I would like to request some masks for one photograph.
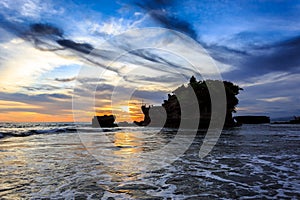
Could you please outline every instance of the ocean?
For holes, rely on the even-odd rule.
[[[176,143],[172,143],[176,135],[176,131],[171,129],[160,130],[155,128],[139,127],[121,127],[101,129],[93,129],[90,124],[84,123],[79,124],[65,123],[0,123],[0,199],[145,199],[300,199],[300,125],[267,124],[257,125],[244,125],[240,127],[224,130],[211,152],[203,158],[199,158],[199,151],[205,136],[199,132],[194,138],[192,144],[187,146],[187,150],[179,153],[175,146],[185,144],[184,136]],[[145,162],[148,167],[163,162],[167,159],[162,156],[145,157],[144,155],[174,144],[173,150],[177,157],[171,163],[152,170],[142,166]]]

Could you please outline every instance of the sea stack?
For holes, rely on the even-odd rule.
[[[92,120],[92,127],[94,128],[98,128],[102,127],[100,128],[109,127],[115,127],[118,125],[114,123],[115,121],[115,116],[113,115],[104,115],[102,116],[94,116]]]
[[[157,126],[169,128],[178,128],[183,121],[185,125],[190,123],[189,122],[199,121],[199,128],[206,128],[209,126],[211,119],[211,106],[210,93],[208,89],[207,84],[211,86],[216,86],[210,88],[218,89],[217,85],[224,84],[225,89],[226,93],[226,114],[224,127],[232,127],[236,125],[232,116],[232,113],[235,112],[235,107],[238,103],[237,95],[239,94],[239,91],[243,89],[236,85],[232,83],[227,81],[211,80],[201,81],[197,81],[195,77],[192,76],[188,85],[187,86],[183,85],[179,87],[174,91],[170,94],[168,94],[168,99],[160,106],[149,106],[143,105],[141,108],[144,114],[144,120],[139,122],[135,122],[136,125],[143,126]],[[194,92],[197,98],[197,103],[192,104],[190,99],[191,97],[191,91],[195,91]],[[194,112],[196,105],[200,111],[200,116]],[[185,112],[185,116],[181,112],[182,108]]]

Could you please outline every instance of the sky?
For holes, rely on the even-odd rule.
[[[140,107],[142,103],[157,105],[161,104],[168,94],[195,75],[198,79],[213,77],[233,82],[244,89],[238,96],[239,100],[236,115],[267,115],[273,118],[300,115],[300,77],[300,1],[262,0],[228,1],[224,0],[147,0],[143,1],[127,0],[63,0],[59,1],[49,0],[0,0],[0,121],[36,122],[57,121],[90,121],[95,114],[116,114],[118,121],[132,121],[141,119]]]

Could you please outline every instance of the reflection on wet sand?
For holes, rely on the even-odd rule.
[[[118,183],[112,187],[110,187],[107,185],[101,185],[101,187],[105,188],[109,193],[114,194],[119,193],[124,195],[127,194],[128,199],[130,196],[141,197],[146,194],[141,191],[137,190],[133,190],[123,183],[133,182],[137,182],[142,172],[140,172],[136,166],[137,165],[136,160],[138,159],[139,153],[143,152],[144,148],[144,143],[143,138],[139,137],[139,133],[135,132],[136,133],[130,132],[115,132],[111,137],[113,147],[113,157],[110,158],[113,159],[109,162],[113,165],[109,167],[106,166],[105,169],[106,173],[110,176],[110,181]],[[104,166],[101,166],[103,170]]]
[[[122,181],[134,181],[135,179],[135,174],[136,174],[140,173],[136,167],[136,160],[138,157],[139,153],[143,151],[143,145],[144,143],[142,139],[138,137],[136,137],[136,133],[128,132],[118,132],[114,134],[113,146],[114,145],[115,147],[113,153],[115,156],[111,163],[115,164],[113,168],[118,172],[116,175],[115,171],[112,171],[111,175],[113,180],[118,180],[122,179]]]

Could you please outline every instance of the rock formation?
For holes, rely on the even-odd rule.
[[[97,128],[111,127],[115,127],[118,125],[114,123],[115,121],[115,116],[113,115],[104,115],[102,116],[94,116],[92,120],[92,127]]]
[[[235,116],[234,119],[238,124],[255,124],[270,123],[270,117],[266,116]]]
[[[134,123],[140,126],[156,126],[172,128],[178,128],[183,120],[185,125],[190,121],[195,120],[199,120],[199,128],[205,128],[209,126],[211,119],[211,103],[210,94],[207,85],[209,84],[211,89],[217,90],[216,91],[221,88],[217,85],[224,84],[226,95],[226,110],[225,127],[231,127],[236,125],[233,119],[232,114],[235,110],[235,106],[238,104],[238,100],[236,96],[242,88],[232,83],[227,81],[211,80],[201,81],[197,81],[195,77],[192,76],[187,86],[183,85],[179,87],[170,94],[168,95],[168,99],[160,106],[147,107],[144,105],[142,106],[142,110],[145,116],[143,121]],[[195,107],[197,105],[200,111],[200,115],[199,117],[195,111],[194,113]],[[192,96],[196,96],[197,102],[191,100]],[[181,113],[182,110],[184,110],[185,114]]]

